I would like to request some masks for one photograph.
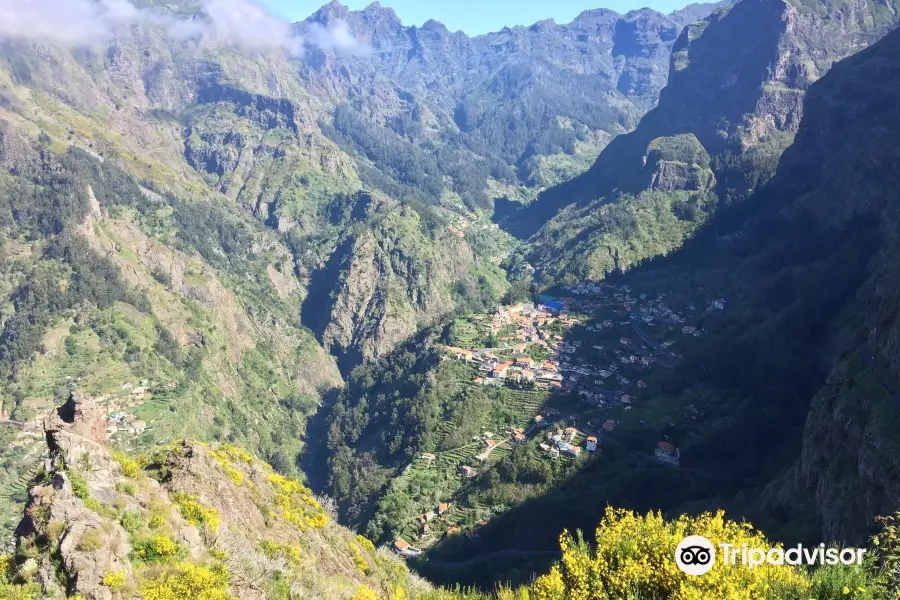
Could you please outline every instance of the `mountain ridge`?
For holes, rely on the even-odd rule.
[[[803,91],[829,68],[833,61],[870,44],[896,25],[896,12],[890,14],[869,1],[830,2],[822,6],[822,15],[806,5],[785,0],[748,1],[720,9],[707,19],[686,28],[673,49],[669,82],[661,95],[660,104],[648,112],[634,132],[617,137],[586,173],[543,194],[539,201],[510,217],[514,232],[534,236],[532,263],[545,265],[550,280],[561,268],[593,279],[653,256],[658,250],[638,247],[635,254],[622,239],[630,234],[627,229],[599,225],[596,232],[567,249],[566,230],[604,210],[634,212],[629,199],[653,192],[678,192],[690,197],[692,217],[687,218],[687,236],[716,206],[739,202],[772,176],[780,153],[791,143],[801,115]],[[604,257],[618,250],[632,253],[618,265]],[[685,239],[681,232],[663,252],[671,251]],[[677,211],[666,207],[664,214],[677,216]],[[581,258],[559,260],[567,253]],[[749,31],[765,32],[760,36],[748,36]],[[669,148],[658,153],[660,143]]]

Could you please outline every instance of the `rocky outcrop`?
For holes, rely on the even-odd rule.
[[[197,90],[197,101],[201,103],[225,103],[233,105],[250,121],[258,124],[269,130],[279,127],[286,127],[295,133],[299,133],[299,129],[295,119],[295,109],[293,104],[290,100],[267,97],[259,94],[254,94],[238,87],[217,82],[213,82]]]
[[[45,590],[57,593],[80,594],[89,600],[111,600],[113,596],[111,589],[103,585],[104,573],[121,572],[130,577],[133,571],[127,557],[131,550],[127,533],[117,523],[109,524],[83,502],[88,496],[112,503],[116,497],[115,483],[120,474],[120,468],[100,443],[106,439],[102,412],[91,397],[74,392],[66,402],[45,420],[44,428],[50,455],[39,482],[30,489],[24,518],[17,531],[20,546],[34,547],[40,539],[52,539],[62,572],[62,579],[50,564],[30,557],[21,568],[27,572],[32,572]],[[80,471],[78,485],[84,486],[75,491],[69,472],[75,469]]]
[[[195,442],[178,442],[135,460],[102,444],[102,412],[91,397],[75,393],[45,423],[50,456],[43,471],[31,485],[25,515],[16,533],[16,557],[8,576],[15,585],[38,585],[44,598],[80,597],[86,600],[108,600],[136,597],[172,597],[188,588],[200,596],[216,590],[214,597],[260,600],[271,597],[271,589],[290,589],[293,595],[312,593],[315,597],[349,599],[362,585],[385,593],[418,585],[397,558],[376,552],[374,546],[333,522],[329,513],[305,487],[274,472],[272,468],[232,445],[211,447]],[[3,592],[14,593],[17,588],[4,585]]]
[[[720,9],[702,21],[687,26],[673,46],[667,84],[656,107],[647,113],[633,132],[614,138],[586,174],[548,191],[510,224],[523,235],[531,235],[565,206],[616,201],[618,193],[636,194],[649,188],[653,180],[644,173],[646,159],[655,140],[693,135],[705,153],[714,158],[715,192],[717,199],[745,199],[752,191],[773,176],[778,157],[791,142],[802,118],[804,94],[811,84],[823,76],[834,63],[877,41],[896,26],[899,17],[874,0],[849,0],[808,3],[790,0],[744,0]],[[689,190],[696,184],[692,178],[685,178],[671,189]]]
[[[828,540],[843,540],[864,545],[875,528],[874,516],[892,514],[900,507],[900,462],[896,451],[900,443],[900,437],[889,424],[900,412],[890,391],[883,388],[876,371],[860,353],[851,353],[835,366],[824,388],[812,399],[812,406],[805,426],[802,453],[795,471],[793,483],[804,497],[811,497],[813,510],[821,520],[822,536]]]
[[[437,232],[438,239],[429,239],[431,233],[422,229],[417,216],[408,208],[394,209],[384,206],[385,211],[399,210],[368,231],[348,241],[336,251],[330,266],[331,276],[319,283],[331,291],[325,307],[309,307],[310,312],[318,312],[321,316],[312,327],[319,332],[323,346],[336,356],[343,372],[348,373],[356,364],[386,355],[423,326],[453,311],[456,305],[453,290],[460,285],[478,289],[471,271],[476,259],[466,243],[443,232]]]

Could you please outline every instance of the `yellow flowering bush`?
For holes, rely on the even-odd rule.
[[[128,457],[125,453],[118,451],[114,451],[112,454],[112,458],[119,464],[121,472],[124,476],[131,478],[136,478],[140,474],[141,468],[138,462]]]
[[[124,585],[126,579],[126,575],[124,571],[110,571],[105,574],[101,583],[105,586],[115,589],[119,588]]]
[[[172,569],[142,584],[140,590],[144,600],[233,600],[228,591],[230,575],[227,569],[220,562],[210,567],[187,563],[180,563]]]
[[[351,600],[378,600],[377,594],[370,588],[365,585],[360,585],[357,589]]]
[[[10,582],[16,577],[15,566],[15,562],[12,556],[6,555],[0,555],[0,600],[40,600],[43,596],[41,586],[36,583],[29,583],[22,585],[16,585]]]
[[[235,485],[240,485],[243,483],[244,475],[241,471],[232,466],[229,453],[225,449],[210,451],[210,455],[218,462],[223,471]]]
[[[565,531],[561,537],[562,560],[547,574],[537,579],[533,587],[537,600],[602,600],[640,598],[644,600],[781,600],[804,597],[810,583],[803,573],[794,567],[765,564],[752,568],[742,564],[726,565],[719,561],[706,575],[694,577],[684,574],[675,564],[675,549],[679,542],[689,535],[703,535],[716,546],[723,543],[767,549],[773,547],[762,535],[747,524],[739,524],[725,519],[721,511],[714,515],[708,513],[695,518],[683,516],[674,521],[665,521],[660,513],[638,515],[629,511],[608,508],[605,516],[596,532],[596,548],[592,549],[579,537],[573,537]]]
[[[239,447],[229,444],[224,444],[220,446],[220,451],[225,453],[228,458],[233,461],[241,461],[250,464],[254,461],[253,456],[243,449]]]
[[[199,502],[196,496],[189,495],[182,492],[176,492],[172,497],[173,501],[178,507],[184,519],[195,526],[201,527],[205,526],[212,531],[216,531],[221,523],[221,518],[220,514],[216,509],[205,506]]]
[[[324,528],[327,524],[327,517],[324,512],[319,512],[312,516],[306,517],[306,524],[313,528]]]
[[[356,540],[360,545],[364,549],[369,552],[372,553],[376,551],[374,544],[367,538],[360,534],[356,534]]]
[[[216,450],[210,451],[210,455],[217,461],[225,473],[234,484],[241,485],[244,479],[244,474],[233,466],[235,462],[242,462],[248,464],[252,464],[254,460],[253,456],[246,451],[238,447],[228,444],[223,444]]]
[[[392,591],[391,596],[391,600],[409,600],[409,595],[405,588],[401,586],[396,586]]]
[[[14,564],[13,557],[9,555],[0,555],[0,582],[5,581],[11,571]]]
[[[276,473],[268,475],[268,480],[275,489],[275,505],[279,508],[284,519],[301,529],[305,527],[322,528],[327,524],[328,520],[318,501],[312,495],[311,490],[297,482]]]
[[[149,527],[152,529],[157,529],[161,527],[165,524],[165,516],[159,513],[154,513],[151,517],[149,521]]]
[[[362,552],[356,545],[349,541],[348,545],[355,564],[358,569],[367,575],[370,570],[369,564]]]
[[[158,534],[149,539],[138,542],[135,547],[135,551],[138,557],[148,563],[169,563],[187,554],[186,549],[178,545],[177,542],[165,534]]]
[[[299,546],[293,546],[265,540],[260,545],[262,550],[268,557],[272,558],[281,557],[286,559],[293,563],[298,564],[301,560],[301,550]]]

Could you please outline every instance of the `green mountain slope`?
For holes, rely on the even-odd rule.
[[[805,90],[825,73],[834,62],[874,42],[896,25],[896,9],[874,2],[789,2],[782,0],[750,0],[721,9],[708,18],[685,29],[673,49],[669,80],[657,107],[647,114],[633,133],[616,138],[587,173],[543,194],[539,201],[513,217],[513,230],[528,235],[542,228],[533,238],[532,263],[547,280],[584,277],[598,279],[679,247],[718,207],[741,201],[772,176],[779,156],[789,146],[800,122]],[[648,213],[643,207],[650,203],[655,208]],[[661,228],[667,231],[662,237],[654,233]]]
[[[420,180],[441,173],[452,178],[454,188],[472,207],[490,207],[482,194],[487,177],[506,184],[545,187],[583,169],[614,135],[632,129],[641,115],[654,105],[667,77],[665,66],[673,43],[684,25],[709,13],[714,4],[696,5],[668,16],[646,8],[621,15],[605,9],[583,11],[573,22],[563,25],[550,20],[471,38],[460,32],[452,33],[435,20],[418,27],[405,27],[391,9],[374,4],[361,11],[351,11],[333,1],[299,25],[300,32],[342,22],[372,49],[362,56],[326,57],[320,53],[304,64],[303,75],[309,86],[331,95],[339,105],[333,117],[338,136],[331,135],[347,152],[365,155],[383,175],[417,188],[429,185]],[[378,152],[385,144],[404,149],[401,156],[385,157]],[[430,166],[428,154],[435,154],[436,164]]]
[[[307,413],[315,410],[320,390],[342,384],[335,362],[298,323],[299,285],[292,270],[290,250],[262,226],[245,221],[238,211],[226,206],[162,197],[140,186],[121,170],[76,148],[56,156],[48,147],[52,139],[37,147],[9,126],[3,128],[3,239],[3,328],[1,338],[3,413],[20,422],[10,433],[32,464],[41,456],[34,441],[42,417],[59,396],[75,388],[103,397],[110,428],[123,443],[144,446],[177,436],[237,440],[295,474]],[[20,496],[22,490],[10,489],[23,465],[9,466],[4,497]],[[254,250],[234,254],[236,246]]]
[[[703,333],[678,345],[679,365],[666,374],[663,388],[635,401],[633,415],[615,429],[614,439],[650,441],[667,434],[681,449],[682,473],[641,472],[637,464],[620,476],[621,449],[604,450],[603,462],[588,467],[545,496],[521,504],[483,530],[479,546],[445,545],[435,559],[471,561],[473,551],[485,555],[480,563],[462,565],[454,578],[483,584],[485,569],[514,571],[515,565],[490,558],[508,547],[547,551],[562,528],[589,527],[606,502],[642,509],[652,506],[676,514],[720,507],[749,518],[777,539],[863,544],[876,528],[874,516],[897,508],[897,420],[900,415],[894,342],[896,327],[896,210],[893,175],[883,166],[895,156],[898,33],[894,32],[868,49],[841,62],[809,89],[795,143],[782,156],[775,177],[748,200],[716,214],[713,224],[677,252],[615,280],[617,285],[629,285],[635,295],[663,292],[672,300],[702,290],[726,299],[724,310],[698,310],[686,322]],[[659,340],[665,328],[647,326],[646,334]],[[596,333],[585,344],[604,342]]]

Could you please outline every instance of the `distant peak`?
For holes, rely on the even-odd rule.
[[[546,31],[554,28],[557,24],[553,18],[549,18],[537,22],[532,25],[529,29],[532,31]]]
[[[329,0],[331,1],[324,5],[311,16],[310,20],[318,22],[324,22],[326,23],[334,19],[346,19],[350,11],[347,7],[343,5],[337,0]]]
[[[590,9],[582,12],[574,19],[576,21],[605,18],[616,18],[620,17],[620,14],[610,9],[601,8],[599,9]]]
[[[442,23],[433,19],[430,19],[422,25],[422,29],[434,31],[438,31],[450,33],[446,26]]]
[[[650,13],[656,13],[663,14],[649,7],[642,7],[640,8],[632,9],[626,13],[626,16],[631,15],[643,14]]]
[[[362,14],[369,18],[375,18],[388,20],[400,24],[401,22],[400,18],[392,8],[383,6],[377,1],[371,3],[362,10]]]

